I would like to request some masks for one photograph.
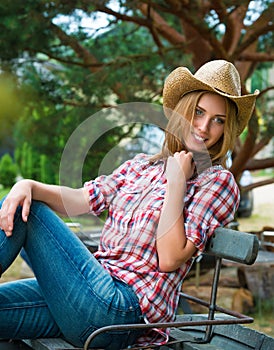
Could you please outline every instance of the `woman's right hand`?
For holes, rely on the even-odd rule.
[[[32,198],[32,180],[21,180],[14,185],[5,199],[0,210],[0,228],[4,231],[7,236],[12,236],[14,217],[15,213],[18,206],[22,206],[22,217],[23,221],[27,222],[28,217],[30,209]]]

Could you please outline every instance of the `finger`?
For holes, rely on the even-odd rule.
[[[31,202],[27,199],[25,199],[24,203],[23,201],[22,212],[22,220],[25,222],[27,222],[30,210],[30,206]]]
[[[11,235],[12,233],[14,222],[14,216],[17,206],[16,206],[12,203],[7,203],[7,207],[5,208],[4,225],[3,227],[7,235]]]
[[[190,152],[186,152],[185,151],[181,152],[181,155],[185,157],[187,159],[194,157],[192,156],[194,155]]]
[[[11,236],[12,234],[12,232],[13,226],[11,226],[9,225],[9,221],[8,216],[2,216],[1,218],[0,225],[0,229],[5,232],[6,236]]]
[[[186,153],[192,158],[193,158],[193,153],[191,152]]]
[[[6,233],[12,233],[13,227],[14,217],[14,213],[12,212],[8,214],[7,219],[7,226]]]
[[[8,231],[8,218],[7,211],[4,205],[5,204],[5,202],[2,206],[0,213],[0,224],[1,228],[4,232]]]
[[[12,231],[4,231],[7,237],[13,236],[12,235]]]
[[[175,154],[174,152],[174,157],[172,158],[176,159],[177,162],[180,162],[180,160],[184,155],[184,153],[180,152],[176,152]]]

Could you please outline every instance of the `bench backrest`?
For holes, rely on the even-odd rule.
[[[207,254],[230,260],[236,262],[249,265],[253,264],[255,261],[258,253],[259,247],[259,240],[255,234],[248,233],[220,227],[215,230],[207,245],[205,252]]]

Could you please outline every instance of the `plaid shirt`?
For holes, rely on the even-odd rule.
[[[156,247],[156,232],[165,195],[166,185],[165,164],[163,160],[150,164],[148,155],[139,154],[135,158],[124,163],[109,176],[100,176],[94,180],[85,183],[90,195],[90,212],[96,215],[107,209],[108,215],[103,230],[99,248],[95,255],[98,260],[112,276],[123,281],[132,287],[138,297],[142,313],[148,322],[166,322],[174,319],[183,279],[192,265],[193,258],[185,263],[176,271],[167,273],[159,271]],[[193,242],[200,253],[204,250],[207,240],[218,226],[224,226],[232,220],[239,201],[239,191],[232,174],[219,165],[210,167],[196,178],[187,182],[184,211],[185,231],[187,238]],[[150,334],[150,339],[159,344],[164,343],[167,339],[168,330],[158,330],[157,336]],[[145,337],[141,338],[142,345],[146,343]]]

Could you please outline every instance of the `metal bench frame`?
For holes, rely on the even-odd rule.
[[[250,265],[255,262],[259,248],[259,240],[255,235],[225,228],[217,228],[210,239],[206,248],[205,253],[216,257],[216,260],[212,285],[211,292],[210,303],[181,292],[180,296],[194,302],[195,302],[208,308],[208,319],[201,321],[191,321],[158,323],[140,324],[113,325],[103,327],[93,332],[87,339],[84,346],[84,350],[88,349],[89,345],[94,338],[100,334],[109,331],[125,331],[156,328],[179,328],[189,326],[195,326],[206,325],[204,337],[194,339],[198,343],[205,343],[209,342],[211,338],[213,325],[238,324],[245,324],[254,322],[253,318],[237,312],[224,308],[220,307],[216,304],[219,278],[222,263],[222,259],[226,259],[243,264]],[[230,318],[216,319],[214,317],[216,311],[231,316]],[[136,347],[133,349],[142,349],[143,347]]]

